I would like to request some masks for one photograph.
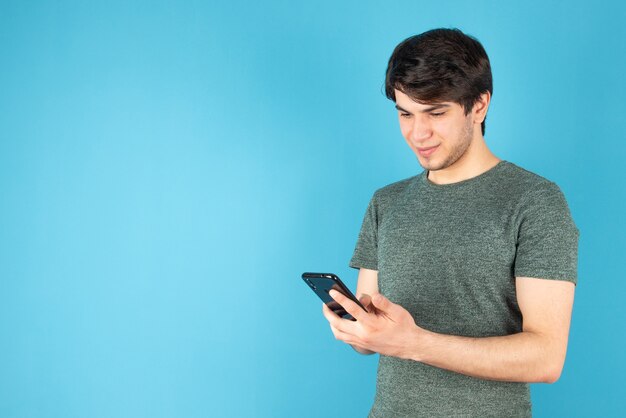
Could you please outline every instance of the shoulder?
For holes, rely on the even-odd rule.
[[[373,199],[377,202],[382,203],[391,201],[395,200],[400,196],[407,192],[411,187],[420,175],[416,175],[411,177],[400,180],[387,185],[376,190],[374,193]]]
[[[560,187],[554,182],[536,173],[519,166],[508,161],[505,168],[502,172],[499,181],[502,190],[511,196],[523,200],[532,200],[534,196],[540,196],[538,195],[549,196],[562,195]]]
[[[507,197],[515,203],[519,217],[519,221],[536,222],[544,227],[558,225],[562,228],[577,230],[574,223],[566,197],[559,186],[554,182],[544,177],[511,163],[507,167],[510,175],[506,177],[503,193],[508,193]]]
[[[517,164],[507,161],[505,170],[503,170],[503,180],[513,187],[521,187],[529,189],[548,187],[554,183],[550,180],[534,172],[519,166]]]
[[[368,211],[372,211],[379,216],[390,209],[400,200],[409,193],[416,181],[419,175],[418,175],[400,180],[376,189],[371,199],[368,207]]]

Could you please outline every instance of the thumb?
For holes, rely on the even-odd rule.
[[[386,311],[391,307],[392,303],[392,302],[388,300],[383,294],[379,293],[375,293],[371,298],[372,303],[379,309]]]
[[[368,312],[371,312],[372,308],[371,296],[367,294],[362,294],[359,299],[359,300],[364,307],[365,307]]]
[[[393,318],[401,316],[404,309],[402,306],[395,304],[379,292],[372,295],[372,304],[378,312],[385,313],[388,317]]]

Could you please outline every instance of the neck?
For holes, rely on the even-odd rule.
[[[492,153],[488,148],[482,135],[473,138],[471,144],[463,155],[451,165],[443,169],[434,171],[428,171],[428,179],[435,184],[451,184],[475,177],[489,170],[502,161]]]

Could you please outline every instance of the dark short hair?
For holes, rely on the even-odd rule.
[[[385,92],[388,99],[396,101],[394,88],[401,91],[416,101],[424,103],[451,101],[463,106],[465,115],[469,114],[481,95],[487,91],[493,95],[491,67],[486,51],[477,39],[464,33],[458,29],[435,29],[407,38],[396,46],[388,62],[385,80]],[[483,136],[485,132],[485,120],[481,125]]]

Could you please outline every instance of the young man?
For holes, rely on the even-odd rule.
[[[362,354],[380,353],[375,398],[369,417],[442,416],[531,416],[530,382],[552,383],[558,380],[564,364],[577,275],[578,231],[560,188],[555,183],[494,155],[484,142],[485,120],[492,93],[492,80],[489,60],[480,42],[458,30],[436,29],[408,38],[396,47],[387,65],[386,95],[396,103],[402,135],[424,169],[420,174],[376,190],[367,209],[350,266],[359,269],[357,295],[369,312],[335,291],[330,295],[358,320],[341,319],[323,304],[323,312],[336,338],[347,343]]]

